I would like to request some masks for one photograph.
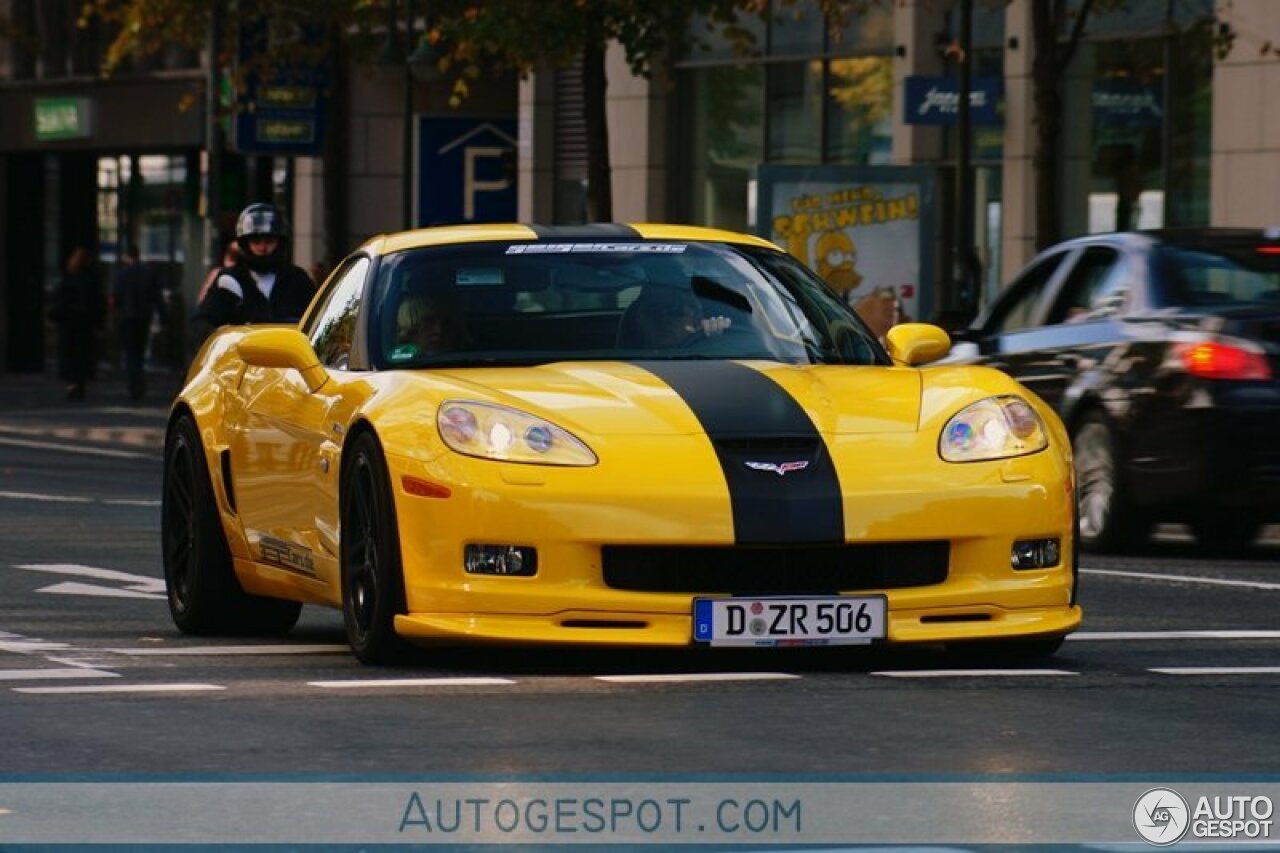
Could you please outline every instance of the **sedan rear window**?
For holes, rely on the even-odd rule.
[[[1196,247],[1190,248],[1165,246],[1163,250],[1165,268],[1169,274],[1171,295],[1176,303],[1191,306],[1206,306],[1235,303],[1280,302],[1280,255],[1261,252],[1255,247],[1227,248]]]

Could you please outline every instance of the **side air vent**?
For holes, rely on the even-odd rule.
[[[220,454],[220,466],[224,489],[227,499],[229,509],[234,513],[238,513],[236,502],[235,494],[232,482],[231,462],[229,449],[223,449]]]

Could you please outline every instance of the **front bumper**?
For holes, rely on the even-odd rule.
[[[605,581],[603,550],[608,545],[733,546],[735,539],[724,478],[713,455],[691,453],[688,439],[655,439],[623,456],[601,451],[598,467],[577,469],[522,466],[444,455],[426,463],[392,455],[389,460],[399,526],[408,613],[396,618],[396,631],[409,638],[668,646],[692,644],[692,600],[700,593],[612,588]],[[913,643],[1063,635],[1079,626],[1082,610],[1073,604],[1072,485],[1069,462],[1053,450],[1011,460],[955,465],[939,461],[930,436],[849,436],[828,442],[842,485],[845,540],[851,543],[946,542],[950,553],[943,581],[892,588],[812,589],[810,593],[886,594],[888,602],[887,641]],[[501,577],[466,574],[461,559],[466,544],[511,544],[537,548],[539,572],[534,577]],[[1015,572],[1009,562],[1013,542],[1028,538],[1059,538],[1061,560],[1057,566]],[[448,485],[453,494],[447,499],[414,497],[399,487],[404,474]],[[646,461],[667,459],[663,468]]]

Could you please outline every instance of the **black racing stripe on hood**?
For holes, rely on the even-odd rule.
[[[578,225],[553,226],[530,224],[526,225],[542,240],[563,240],[615,238],[641,239],[641,234],[629,225],[614,223],[589,223]]]
[[[642,361],[635,364],[659,377],[681,397],[698,419],[715,448],[730,493],[735,537],[737,544],[844,543],[842,492],[833,462],[819,432],[798,401],[764,373],[732,361]],[[808,466],[782,474],[750,467],[747,462],[774,464],[804,461]]]

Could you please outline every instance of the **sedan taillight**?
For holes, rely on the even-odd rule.
[[[1265,354],[1240,347],[1217,342],[1201,342],[1201,343],[1177,345],[1175,351],[1185,369],[1192,375],[1206,379],[1229,380],[1268,380],[1273,376]]]

